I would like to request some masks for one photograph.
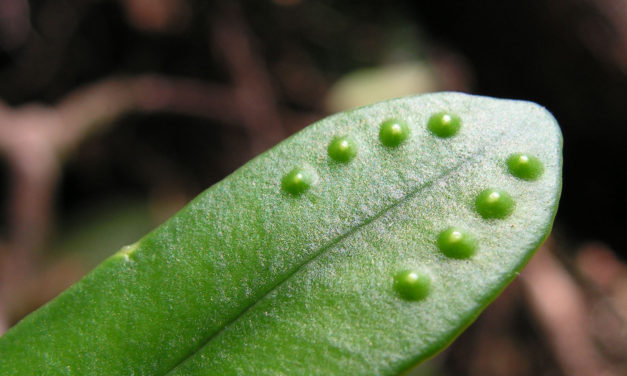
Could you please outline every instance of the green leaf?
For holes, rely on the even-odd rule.
[[[528,102],[501,100],[454,93],[440,93],[388,101],[325,118],[261,155],[206,191],[171,219],[133,245],[123,248],[74,286],[17,325],[0,339],[0,375],[109,375],[347,374],[394,375],[429,357],[450,343],[480,312],[513,279],[550,231],[561,189],[561,135],[554,119],[545,109]],[[541,163],[541,170],[531,173],[517,165],[528,160]],[[330,143],[343,137],[350,141],[330,147]],[[329,157],[333,152],[347,157]]]

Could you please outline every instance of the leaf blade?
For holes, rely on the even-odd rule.
[[[30,317],[0,340],[0,352],[18,353],[28,333],[35,332],[40,321],[54,322],[46,335],[38,337],[40,352],[24,362],[32,366],[48,356],[47,349],[56,348],[57,370],[72,362],[75,374],[106,370],[111,374],[133,370],[139,374],[163,374],[180,365],[174,372],[227,374],[246,365],[269,372],[316,373],[310,366],[326,359],[337,359],[334,369],[318,369],[328,373],[371,373],[392,374],[425,357],[452,339],[515,274],[550,228],[560,191],[560,137],[554,120],[545,110],[530,104],[447,93],[395,100],[334,116],[317,123],[255,159],[199,197],[175,217],[140,241],[134,252],[119,254],[41,311]],[[395,328],[376,326],[384,313],[404,312],[390,322],[399,323],[414,309],[423,309],[428,301],[406,304],[392,291],[390,275],[401,267],[399,259],[415,266],[428,265],[436,282],[455,273],[452,266],[468,261],[446,259],[433,248],[441,224],[433,215],[467,220],[494,253],[498,248],[488,235],[496,223],[478,218],[472,207],[477,188],[462,184],[465,178],[476,184],[489,177],[496,186],[504,181],[521,194],[513,218],[517,227],[531,228],[532,237],[518,236],[522,250],[487,290],[485,285],[465,313],[425,348],[418,349]],[[545,157],[545,174],[536,182],[524,184],[505,175],[505,154],[523,151]],[[443,110],[456,111],[464,122],[458,135],[446,140],[435,138],[425,127],[429,114]],[[409,141],[394,149],[378,143],[378,124],[387,118],[400,116],[412,125]],[[309,190],[295,197],[280,190],[281,177],[297,165],[315,169],[318,179]],[[327,145],[335,136],[351,135],[358,143],[358,155],[347,165],[330,162],[326,156]],[[279,346],[282,332],[276,323],[264,324],[264,313],[277,311],[282,323],[302,323],[295,318],[310,318],[306,325],[294,325],[289,333],[310,333],[306,336],[285,335],[293,346]],[[376,349],[373,353],[353,342],[372,333],[397,333]],[[359,313],[369,307],[373,309],[363,330],[343,330],[347,323],[359,323]],[[373,289],[351,291],[364,269],[370,271],[374,279],[365,281]],[[64,307],[91,300],[93,306],[78,313]],[[432,297],[460,284],[446,280],[451,285],[436,284]],[[333,304],[348,302],[361,310],[333,310]],[[76,357],[72,348],[83,348],[98,356]],[[483,277],[492,269],[470,261]],[[330,334],[324,322],[332,322],[340,335]],[[289,305],[291,293],[304,307]],[[422,254],[406,250],[412,246],[427,249]],[[501,221],[498,233],[506,233],[508,222]],[[320,290],[304,290],[297,285],[316,285]],[[528,201],[538,200],[542,205],[524,206]],[[313,342],[319,344],[318,351],[308,350]],[[96,338],[86,339],[85,332],[96,334]],[[69,333],[70,341],[56,341]],[[516,145],[530,150],[508,150]],[[99,349],[116,342],[117,348]],[[345,320],[334,320],[333,312]],[[319,277],[326,271],[332,278]],[[254,345],[275,343],[270,347]],[[260,323],[247,328],[246,323]]]

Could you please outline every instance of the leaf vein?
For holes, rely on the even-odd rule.
[[[224,324],[221,328],[209,336],[197,349],[190,351],[188,355],[183,357],[171,370],[167,372],[164,376],[168,376],[184,363],[202,350],[209,343],[256,306],[293,277],[299,271],[316,260],[328,250],[361,230],[404,203],[409,201],[422,192],[428,189],[437,182],[447,178],[468,163],[479,163],[487,154],[488,145],[483,145],[483,148],[463,159],[459,162],[435,177],[412,190],[402,197],[383,208],[373,215],[367,218],[349,230],[333,239],[319,249],[308,259],[296,267],[282,279],[264,293],[257,301],[246,307],[236,316],[232,319]],[[500,141],[504,136],[506,132],[500,131],[494,142]]]

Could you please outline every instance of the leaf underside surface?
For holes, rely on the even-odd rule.
[[[435,354],[457,337],[518,273],[550,231],[561,191],[561,134],[553,117],[543,108],[532,103],[449,93],[438,93],[387,101],[328,117],[312,125],[247,163],[227,178],[203,192],[175,216],[136,243],[122,249],[65,292],[21,322],[0,338],[0,375],[301,375],[394,375]],[[477,210],[476,197],[486,189],[497,189],[512,196],[513,210],[504,218],[484,218]],[[462,229],[473,238],[477,250],[469,257],[451,257],[438,248],[438,236],[451,227]],[[394,288],[394,276],[404,270],[417,270],[431,281],[425,298],[409,299]],[[519,179],[508,169],[507,158],[516,153],[527,153],[542,163],[542,174],[534,180]],[[381,122],[398,118],[408,124],[409,136],[397,146],[385,146],[379,137]],[[439,137],[426,126],[431,115],[454,113],[462,122],[454,136]],[[353,145],[349,161],[330,159],[327,148],[334,138],[348,136]],[[282,178],[296,168],[304,171],[305,181],[294,194],[282,186]]]

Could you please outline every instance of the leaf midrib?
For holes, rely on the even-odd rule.
[[[332,247],[346,239],[380,218],[402,204],[412,199],[421,192],[428,189],[435,183],[450,176],[468,162],[473,163],[480,161],[486,154],[489,145],[484,144],[483,148],[463,159],[431,180],[417,187],[399,199],[393,202],[362,222],[332,240],[318,250],[308,259],[296,267],[261,296],[258,300],[244,308],[239,314],[229,321],[224,324],[221,328],[212,334],[196,349],[192,351],[163,375],[168,376],[180,366],[200,351],[210,342],[219,335],[227,328],[236,322],[259,303],[267,298],[270,294],[292,278],[296,273],[317,259]],[[498,143],[503,137],[506,132],[502,130],[493,142]]]

